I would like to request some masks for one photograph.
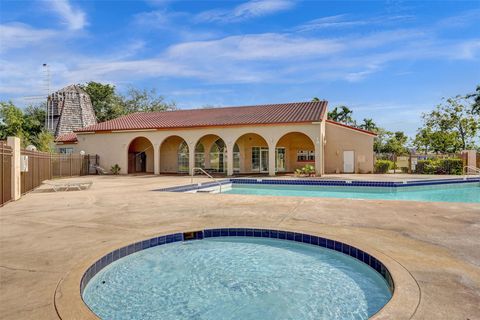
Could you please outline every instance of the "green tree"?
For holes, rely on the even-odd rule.
[[[318,97],[314,97],[312,100],[312,102],[320,102],[321,101]]]
[[[28,107],[23,111],[11,102],[0,102],[0,139],[5,139],[9,136],[16,136],[20,138],[22,146],[25,147],[31,144],[35,145],[39,151],[53,152],[53,145],[54,139],[53,135],[44,129],[45,114],[45,110],[41,105]]]
[[[471,108],[469,100],[464,96],[456,96],[458,97],[446,99],[443,103],[438,105],[434,110],[429,113],[423,114],[424,126],[418,130],[419,137],[427,135],[428,139],[424,138],[424,142],[430,141],[430,149],[436,152],[441,152],[445,153],[450,152],[454,153],[466,149],[475,148],[475,144],[478,139],[478,133],[480,129],[480,116]]]
[[[398,131],[394,133],[389,135],[383,148],[383,152],[390,153],[394,155],[394,161],[395,165],[394,167],[394,171],[395,173],[396,164],[396,160],[397,156],[403,155],[409,152],[406,146],[406,145],[408,138],[404,133],[405,132]]]
[[[363,123],[359,125],[359,128],[369,131],[375,132],[379,129],[373,120],[374,119],[369,118],[365,118],[364,120],[363,118]]]
[[[471,104],[472,104],[472,113],[478,115],[480,115],[480,85],[477,85],[475,93],[467,94],[465,98],[467,99],[471,99],[473,100]]]
[[[432,147],[432,141],[433,137],[431,129],[427,127],[423,128],[421,128],[418,130],[416,135],[412,142],[414,147],[419,151],[424,153],[427,154],[431,151]]]
[[[125,114],[121,101],[120,97],[116,94],[114,85],[100,83],[91,81],[81,87],[89,94],[95,113],[97,120],[101,122],[113,119]]]
[[[0,139],[5,139],[9,136],[15,136],[19,137],[24,145],[27,143],[28,134],[24,131],[24,125],[25,121],[24,116],[22,110],[18,108],[10,101],[8,102],[0,102]]]
[[[340,107],[335,107],[332,111],[328,112],[328,119],[345,124],[350,125],[356,126],[356,122],[354,121],[352,117],[353,111],[347,107],[345,106],[338,106]]]
[[[54,152],[54,138],[53,134],[46,130],[42,130],[37,136],[35,136],[32,142],[37,148],[40,151],[52,153]]]
[[[376,132],[377,136],[374,139],[374,152],[377,153],[382,153],[386,152],[385,150],[385,146],[387,142],[387,141],[393,133],[383,128],[377,128]]]
[[[121,97],[121,102],[123,109],[124,114],[128,114],[136,112],[146,112],[161,111],[174,110],[176,107],[175,103],[171,102],[166,102],[164,96],[158,95],[155,89],[145,90],[147,89],[138,89],[131,87],[128,91],[126,95]]]
[[[44,129],[46,113],[46,102],[38,105],[32,106],[28,106],[23,112],[24,123],[23,124],[23,130],[28,133],[30,137],[39,135]]]

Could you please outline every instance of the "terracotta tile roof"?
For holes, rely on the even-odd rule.
[[[72,143],[74,143],[78,141],[77,139],[77,135],[75,133],[71,132],[58,136],[55,140],[55,142]]]
[[[321,101],[317,102],[307,102],[263,105],[231,107],[204,109],[196,109],[156,112],[136,113],[86,127],[75,131],[80,132],[122,130],[149,129],[160,129],[217,126],[240,125],[269,124],[296,123],[320,121],[325,113],[327,105],[327,101]]]
[[[378,135],[374,132],[370,131],[355,127],[338,122],[331,120],[327,119],[326,122],[334,124],[340,126],[344,127],[361,132],[375,136],[377,136]]]

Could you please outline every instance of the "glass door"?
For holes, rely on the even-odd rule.
[[[286,170],[285,149],[286,148],[276,148],[276,172],[283,172]]]
[[[269,164],[268,156],[269,156],[268,148],[261,148],[260,151],[260,172],[268,172],[269,170],[268,166]]]

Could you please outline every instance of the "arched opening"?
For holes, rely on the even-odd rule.
[[[276,172],[293,172],[297,169],[301,168],[308,164],[314,166],[315,166],[315,147],[313,141],[306,134],[298,132],[290,132],[281,137],[276,144]]]
[[[163,141],[160,147],[160,173],[189,173],[189,149],[187,144],[183,138],[178,136],[170,136]]]
[[[265,139],[260,135],[253,133],[248,133],[241,136],[236,140],[234,148],[234,172],[243,173],[268,173],[269,165],[268,159],[269,155],[268,145]]]
[[[137,137],[130,142],[128,149],[128,173],[154,173],[154,153],[153,144],[147,138],[143,137]]]
[[[200,167],[208,172],[217,173],[227,173],[227,150],[226,145],[223,139],[216,135],[212,134],[208,134],[200,138],[197,143],[195,149],[195,167]]]

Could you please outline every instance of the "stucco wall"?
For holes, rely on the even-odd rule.
[[[286,172],[294,172],[296,169],[301,168],[307,164],[315,165],[315,161],[297,161],[297,154],[299,150],[314,151],[314,144],[312,140],[308,137],[301,133],[289,133],[281,138],[277,144],[277,148],[284,147],[286,150]]]
[[[373,165],[374,157],[373,148],[374,136],[370,135],[351,129],[327,122],[325,131],[326,141],[324,150],[325,154],[325,173],[343,173],[343,151],[354,151],[354,167],[355,173],[366,173],[373,172]]]

